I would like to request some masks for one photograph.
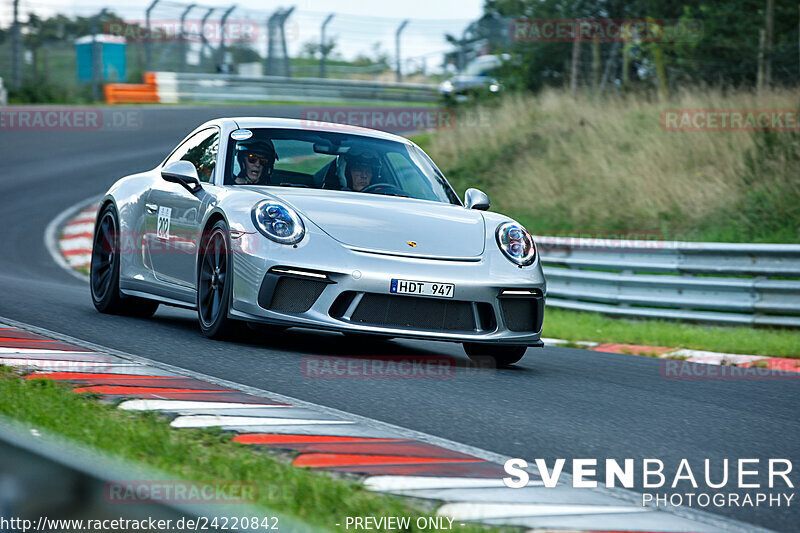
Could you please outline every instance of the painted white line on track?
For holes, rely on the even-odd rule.
[[[87,254],[83,254],[74,256],[70,256],[66,258],[67,263],[73,267],[80,266],[85,266],[90,264],[91,260],[91,253]]]
[[[688,361],[697,363],[714,364],[726,364],[730,363],[737,364],[752,362],[770,358],[769,356],[761,356],[725,353],[685,349],[680,349],[661,356],[662,358],[681,357],[686,357]]]
[[[211,415],[187,415],[177,417],[169,424],[173,427],[192,428],[227,426],[250,426],[289,425],[324,425],[333,424],[337,425],[346,424],[354,424],[351,421],[341,420],[299,419],[267,417],[253,417],[233,416]]]
[[[367,489],[378,492],[384,492],[412,490],[439,489],[464,488],[506,488],[501,478],[438,477],[418,476],[372,476],[364,479],[364,484]],[[542,481],[529,481],[528,486],[544,486]]]
[[[122,364],[110,362],[86,361],[61,360],[39,359],[5,358],[0,358],[0,364],[9,366],[37,368],[50,371],[56,370],[68,372],[71,369],[81,369],[80,372],[87,368],[102,368],[106,373],[110,368],[125,367],[136,368],[142,366],[137,364]]]
[[[52,350],[33,348],[24,348],[0,347],[0,354],[15,354],[20,355],[24,354],[39,355],[68,355],[91,356],[96,356],[107,357],[107,355],[96,352],[69,351],[59,350]]]
[[[462,502],[460,503],[447,503],[438,509],[437,514],[441,516],[446,516],[459,520],[475,521],[498,518],[537,516],[590,515],[600,514],[637,513],[648,512],[647,508],[627,506],[580,505],[562,504],[504,504],[490,503],[486,504],[474,502]]]
[[[62,227],[62,235],[66,236],[87,233],[92,233],[94,230],[94,223],[81,223],[79,224],[68,224]]]
[[[59,243],[60,250],[66,251],[85,250],[91,253],[91,249],[93,244],[91,238],[87,237],[78,237],[74,238],[66,239],[61,239]]]
[[[279,408],[292,407],[288,405],[257,404],[222,402],[172,400],[135,399],[122,402],[118,407],[123,410],[142,411],[158,410],[177,411],[183,411],[209,409],[241,409],[264,408]]]
[[[95,218],[92,214],[94,210],[88,212],[84,211],[81,212],[81,216],[71,219],[70,224],[84,224],[89,223],[94,224]]]

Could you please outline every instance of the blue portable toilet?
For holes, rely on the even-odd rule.
[[[126,82],[126,45],[124,37],[119,36],[98,34],[95,38],[99,48],[102,73],[101,81]],[[88,35],[75,40],[77,60],[77,72],[78,80],[82,82],[92,82],[92,64],[93,42],[92,36]]]

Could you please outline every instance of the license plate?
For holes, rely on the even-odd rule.
[[[399,294],[404,294],[445,298],[452,298],[454,294],[455,285],[450,283],[440,283],[410,280],[391,279],[390,293]]]

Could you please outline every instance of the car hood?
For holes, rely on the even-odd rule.
[[[456,259],[474,259],[482,255],[485,245],[484,219],[481,212],[450,204],[375,194],[303,189],[283,189],[270,192],[277,197],[282,198],[334,239],[347,246],[372,251],[408,256]]]

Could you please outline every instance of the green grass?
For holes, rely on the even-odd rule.
[[[658,320],[636,320],[612,318],[596,313],[571,311],[548,307],[544,317],[543,336],[574,341],[591,341],[636,344],[715,351],[719,352],[796,358],[800,359],[800,332],[787,329],[769,329],[738,326],[707,326]]]
[[[100,450],[159,469],[180,479],[202,482],[227,481],[254,482],[257,486],[257,506],[267,507],[331,530],[347,516],[411,516],[412,531],[416,531],[416,517],[429,516],[421,506],[415,507],[406,499],[367,491],[358,483],[335,477],[328,473],[292,467],[284,455],[260,451],[250,446],[231,442],[232,434],[214,430],[172,429],[163,415],[122,411],[100,402],[92,395],[72,393],[67,385],[49,380],[23,380],[19,372],[0,365],[0,414],[71,439]],[[471,524],[462,526],[453,525],[463,532],[502,531]]]

